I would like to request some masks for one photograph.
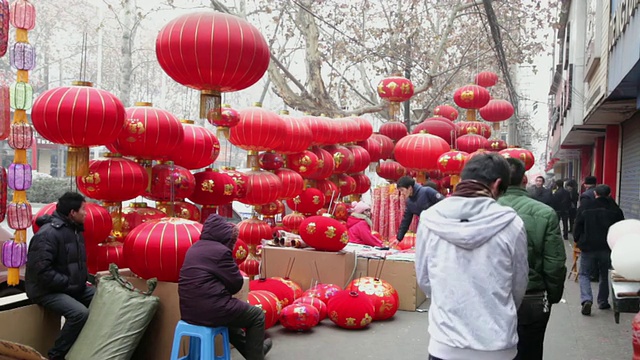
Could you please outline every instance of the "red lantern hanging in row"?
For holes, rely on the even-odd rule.
[[[152,167],[150,191],[144,197],[157,201],[180,201],[191,196],[195,188],[195,177],[190,171],[169,161],[170,162],[156,164]]]
[[[239,120],[240,120],[238,111],[234,109],[228,104],[223,104],[221,108],[220,116],[216,118],[215,116],[211,117],[206,117],[211,124],[216,126],[217,128],[216,136],[219,138],[223,137],[227,139],[229,138],[229,128],[233,127],[238,124]]]
[[[498,79],[498,75],[493,72],[488,71],[485,71],[478,73],[475,78],[475,84],[487,88],[487,87],[491,87],[497,84]]]
[[[381,80],[377,87],[378,94],[381,98],[390,102],[391,103],[390,110],[390,117],[394,118],[399,111],[400,103],[408,100],[414,95],[414,86],[411,80],[401,76],[400,74],[394,74]]]
[[[456,140],[456,148],[461,151],[468,153],[472,153],[480,149],[486,149],[490,146],[488,140],[484,137],[473,133],[469,133],[469,134],[461,136]]]
[[[285,215],[282,219],[283,226],[290,232],[298,235],[300,224],[304,221],[305,217],[303,214],[297,211],[293,211],[292,213]]]
[[[104,159],[91,160],[89,164],[89,171],[88,175],[76,178],[76,183],[79,191],[91,198],[104,201],[115,202],[120,202],[134,198],[143,194],[148,184],[148,176],[146,171],[138,164],[131,160],[123,158],[119,155],[111,153],[106,153]]]
[[[437,136],[444,140],[450,145],[454,142],[456,135],[456,127],[454,123],[448,119],[441,117],[432,117],[434,118],[429,118],[419,124],[413,129],[412,134],[416,134],[423,131],[429,134]]]
[[[469,134],[477,134],[482,136],[487,139],[491,137],[492,133],[491,126],[487,123],[479,121],[462,121],[455,124],[456,128],[456,133],[458,137]]]
[[[193,120],[180,120],[183,124],[183,131],[184,135],[181,144],[173,153],[169,158],[176,164],[190,170],[198,169],[206,167],[213,163],[218,158],[220,151],[220,143],[213,132],[201,126],[194,125]]]
[[[284,168],[275,171],[275,175],[278,176],[282,184],[279,195],[279,198],[284,200],[291,199],[297,196],[303,192],[304,188],[304,180],[302,176],[298,173],[294,171],[289,169]]]
[[[458,106],[467,110],[467,121],[476,121],[475,109],[481,108],[487,104],[491,98],[489,91],[483,87],[476,85],[466,85],[456,90],[454,94],[454,101]]]
[[[258,168],[258,152],[274,149],[281,145],[284,141],[284,135],[287,130],[286,123],[276,114],[262,108],[260,103],[255,103],[253,107],[245,109],[239,111],[240,116],[240,120],[237,125],[231,128],[229,140],[232,144],[240,148],[248,151],[247,158],[247,167],[252,168]]]
[[[120,269],[128,268],[124,255],[124,247],[122,243],[116,242],[106,242],[98,245],[96,249],[96,264],[95,268],[97,272],[102,271],[108,271],[111,263],[116,264]]]
[[[447,104],[443,104],[445,105],[440,105],[435,108],[433,112],[434,116],[440,116],[449,119],[449,120],[453,121],[457,120],[459,113],[457,109]]]
[[[488,140],[489,144],[489,148],[486,150],[495,151],[500,151],[506,149],[508,146],[505,140],[495,138],[491,138],[489,139]]]
[[[286,160],[286,166],[290,169],[298,173],[303,176],[306,176],[315,173],[317,170],[319,160],[317,155],[310,151],[306,150],[301,152],[287,155]]]
[[[399,180],[399,178],[407,174],[407,170],[401,165],[397,162],[393,160],[387,160],[380,163],[376,169],[376,173],[381,177],[391,182],[395,182]]]
[[[265,222],[254,217],[253,218],[241,221],[237,226],[238,228],[238,238],[242,239],[245,242],[250,246],[255,246],[260,245],[263,239],[272,239],[272,234],[271,227]]]
[[[422,172],[418,180],[420,182],[424,181],[424,172],[431,170],[436,170],[438,167],[438,158],[441,154],[450,150],[450,146],[441,138],[437,136],[424,133],[410,135],[400,140],[396,145],[394,154],[397,161],[404,167]]]
[[[201,221],[201,216],[200,209],[194,204],[182,201],[170,201],[164,202],[159,200],[156,204],[156,208],[164,212],[167,216],[172,217],[193,221]]]
[[[231,203],[236,195],[237,187],[236,183],[232,177],[225,173],[220,172],[216,169],[206,168],[206,169],[193,175],[194,179],[195,187],[192,193],[187,198],[197,204],[215,206],[219,206]],[[200,219],[204,222],[205,218]]]
[[[469,154],[463,151],[453,150],[442,154],[438,159],[438,167],[441,172],[446,175],[451,175],[452,177],[450,181],[451,185],[455,186],[459,181],[459,176],[466,163]]]
[[[247,179],[246,186],[247,191],[244,197],[238,200],[249,205],[257,205],[264,204],[275,201],[280,197],[280,193],[282,186],[282,182],[278,176],[270,172],[257,170],[253,170],[245,173],[246,179]]]
[[[520,148],[508,148],[499,152],[499,153],[506,158],[513,158],[521,160],[524,164],[527,171],[531,169],[535,163],[535,158],[532,152],[526,149]]]
[[[325,202],[325,196],[321,190],[317,188],[306,188],[297,196],[291,199],[286,200],[287,205],[289,208],[304,214],[315,214],[318,210],[324,206]]]
[[[274,151],[270,150],[260,154],[258,159],[259,167],[264,170],[273,171],[280,169],[284,166],[284,160],[282,156]]]
[[[391,121],[385,123],[381,125],[379,129],[379,133],[388,137],[396,142],[404,137],[408,135],[408,130],[404,123],[396,121]]]
[[[326,179],[333,174],[335,166],[334,160],[334,156],[326,150],[320,147],[314,146],[311,151],[317,156],[318,160],[316,170],[314,173],[306,175],[310,179],[319,180]],[[347,158],[346,164],[349,164]]]
[[[514,114],[514,109],[513,105],[509,102],[505,100],[501,99],[491,99],[484,107],[480,108],[479,112],[481,117],[485,120],[491,122],[498,122],[502,121],[507,120]]]
[[[122,219],[121,232],[123,239],[132,230],[138,226],[148,221],[156,219],[160,219],[167,216],[163,211],[150,207],[144,202],[132,202],[126,207],[122,208]]]
[[[367,119],[360,117],[352,117],[353,121],[358,125],[359,132],[358,130],[351,141],[356,142],[363,141],[367,139],[372,135],[373,131],[373,127],[371,123]]]
[[[0,57],[5,56],[8,46],[9,28],[10,22],[10,11],[9,4],[8,0],[1,0],[0,3]],[[7,125],[8,128],[8,122]]]
[[[273,148],[273,150],[281,154],[293,154],[303,152],[311,145],[314,135],[309,128],[306,123],[299,119],[289,116],[289,112],[285,110],[282,110],[280,116],[285,125],[285,132],[280,135],[283,141],[281,144]]]

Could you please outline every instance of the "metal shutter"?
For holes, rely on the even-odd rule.
[[[622,128],[622,140],[620,190],[620,206],[624,213],[626,218],[640,219],[640,113],[636,113],[632,118],[624,122]]]

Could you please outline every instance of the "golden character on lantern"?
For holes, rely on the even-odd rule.
[[[349,240],[348,237],[348,233],[346,232],[341,235],[341,240],[340,238],[341,243],[346,244],[344,245],[348,244]]]
[[[309,234],[314,234],[316,230],[316,223],[312,222],[308,224],[306,230]]]
[[[224,192],[222,193],[226,196],[229,196],[233,194],[234,192],[234,186],[230,184],[226,184],[224,187]]]
[[[460,96],[462,100],[466,102],[470,102],[473,101],[474,97],[474,92],[470,90],[466,91],[463,91]]]
[[[317,204],[316,205],[320,203],[320,197],[318,196],[313,196],[313,201],[312,199],[313,204]]]
[[[201,183],[201,190],[203,191],[212,193],[214,190],[215,184],[214,180],[208,179],[210,180],[206,180]]]
[[[325,234],[328,238],[332,238],[336,236],[336,228],[332,226],[328,226],[330,227],[327,227],[327,232],[326,230]]]
[[[356,324],[356,319],[351,317],[345,319],[346,321],[346,326],[355,326]],[[364,319],[363,320],[364,322]]]
[[[372,318],[367,312],[364,317],[361,321],[360,325],[364,327],[372,322]]]

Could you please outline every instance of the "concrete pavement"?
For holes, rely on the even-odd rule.
[[[279,324],[267,331],[275,343],[267,358],[280,360],[295,359],[389,359],[393,358],[410,360],[427,359],[428,333],[428,313],[399,311],[391,321],[372,323],[368,329],[357,331],[349,331],[338,328],[327,318],[310,333],[295,333],[284,330]],[[580,312],[579,284],[570,279],[566,284],[563,302],[553,305],[551,319],[546,333],[545,348],[545,359],[606,360],[630,359],[632,355],[631,338],[631,320],[635,314],[621,314],[620,324],[615,324],[612,310],[601,311],[594,307],[591,316],[583,316]],[[569,243],[565,241],[569,268],[571,262],[572,250]],[[233,359],[243,358],[234,350]],[[597,293],[597,284],[592,283],[595,297]],[[423,304],[422,308],[428,308],[428,304]]]

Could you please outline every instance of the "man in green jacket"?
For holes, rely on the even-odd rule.
[[[551,305],[559,302],[562,297],[566,272],[566,255],[556,212],[549,206],[531,198],[523,186],[523,182],[525,171],[524,163],[517,159],[507,158],[511,168],[511,178],[510,185],[504,195],[498,199],[498,203],[502,205],[512,207],[522,219],[526,228],[528,245],[529,279],[526,295],[518,311],[518,333],[519,339],[517,360],[534,359],[538,360],[543,358],[543,347],[545,331],[550,315]]]

